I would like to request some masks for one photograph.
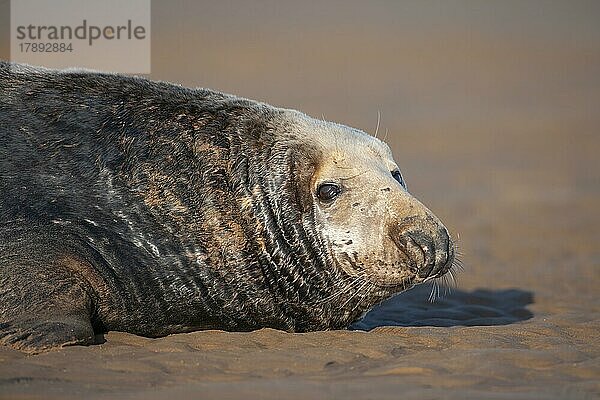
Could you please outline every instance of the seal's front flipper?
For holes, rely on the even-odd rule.
[[[40,320],[20,321],[18,320],[5,323],[0,323],[0,344],[9,346],[28,353],[38,353],[65,346],[74,345],[87,345],[96,343],[93,329],[89,321],[82,320],[78,318],[66,317],[61,318],[53,320]]]
[[[67,345],[94,343],[94,330],[92,326],[95,293],[87,278],[88,269],[84,259],[72,250],[67,250],[59,244],[59,240],[49,241],[47,237],[34,232],[31,237],[25,237],[20,240],[18,235],[0,235],[0,345],[7,345],[26,352],[36,353]]]

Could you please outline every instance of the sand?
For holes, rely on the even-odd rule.
[[[111,398],[305,399],[309,398],[372,399],[583,399],[600,398],[600,186],[598,154],[600,150],[600,11],[594,3],[551,2],[481,3],[456,2],[350,5],[327,3],[314,8],[273,3],[231,6],[155,1],[153,14],[153,77],[193,86],[206,86],[302,110],[373,132],[379,110],[383,116],[379,136],[386,135],[412,192],[430,207],[459,239],[465,267],[453,292],[431,303],[429,287],[416,288],[381,305],[350,330],[293,334],[268,329],[247,333],[207,331],[150,339],[119,332],[106,333],[100,346],[74,347],[34,356],[0,347],[0,398]]]

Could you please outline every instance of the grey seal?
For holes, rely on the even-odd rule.
[[[95,343],[95,334],[116,330],[152,337],[204,329],[245,331],[268,327],[294,332],[345,328],[375,304],[416,284],[442,276],[453,266],[454,245],[443,223],[409,193],[388,145],[357,129],[311,118],[303,113],[205,89],[191,89],[141,78],[82,71],[60,71],[0,63],[0,343],[29,352],[38,352],[66,345]]]

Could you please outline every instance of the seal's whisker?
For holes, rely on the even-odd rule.
[[[320,300],[320,303],[324,303],[329,301],[342,294],[351,287],[353,283],[357,281],[357,280],[354,281],[349,283],[344,286],[330,295]]]
[[[456,286],[456,282],[450,270],[449,273],[443,276],[442,279],[442,285],[444,289],[443,291],[443,295],[446,296],[452,292],[453,288],[457,287]]]
[[[455,244],[456,245],[461,242],[460,233],[458,232],[454,233],[451,233],[450,235],[452,240]]]
[[[428,301],[433,303],[437,298],[438,294],[439,286],[437,279],[435,280],[434,280],[432,285],[430,294],[428,300]]]
[[[361,295],[360,299],[358,300],[356,304],[353,308],[350,314],[353,314],[359,307],[362,303],[364,299],[371,295],[372,291],[377,287],[373,282],[369,282],[370,284],[363,292]]]
[[[431,302],[432,300],[433,293],[435,288],[435,282],[434,282],[431,287],[431,289],[430,293],[428,297],[428,301]]]
[[[370,295],[372,291],[375,286],[373,282],[366,280],[366,284],[367,282],[368,284],[366,288],[363,287],[360,291],[360,297],[352,311],[352,312],[360,306],[365,298]]]
[[[432,302],[438,299],[451,293],[453,289],[458,286],[457,281],[455,275],[454,264],[446,274],[434,279],[432,283],[432,289],[429,297],[429,301]],[[443,293],[441,292],[443,287]]]
[[[365,280],[365,281],[352,296],[346,300],[346,302],[339,308],[343,310],[346,305],[358,294],[362,291],[365,286],[370,283],[368,280]]]
[[[375,132],[374,137],[377,138],[379,128],[380,124],[380,120],[381,116],[379,109],[377,112],[377,123]]]
[[[440,285],[441,290],[442,288],[442,293],[440,294],[440,298],[446,296],[450,293],[451,289],[448,276],[444,275],[441,280]]]
[[[455,254],[462,255],[463,255],[462,247],[461,246],[459,242],[454,242],[454,250]]]
[[[463,261],[457,256],[454,260],[452,265],[451,268],[451,269],[455,267],[459,270],[462,271],[464,271],[465,267],[464,269]]]
[[[452,282],[452,287],[456,288],[458,286],[456,278],[454,275],[454,272],[452,268],[448,271],[449,273],[449,275]]]
[[[349,282],[348,282],[339,290],[335,292],[329,296],[325,298],[320,301],[322,303],[329,301],[338,296],[344,293],[349,289],[353,287],[359,280],[363,278],[363,275],[358,275],[353,279]],[[351,279],[351,277],[349,277],[345,279]]]

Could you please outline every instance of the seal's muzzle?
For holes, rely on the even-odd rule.
[[[446,228],[440,223],[429,216],[424,218],[416,217],[407,218],[399,225],[397,231],[392,233],[392,238],[394,242],[406,257],[406,261],[412,273],[416,274],[416,281],[423,281],[439,277],[445,274],[452,266],[454,259],[454,246]]]

